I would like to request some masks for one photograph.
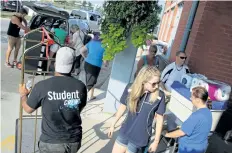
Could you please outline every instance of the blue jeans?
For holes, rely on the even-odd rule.
[[[128,152],[131,153],[144,153],[146,147],[140,147],[132,143],[125,137],[120,134],[119,135],[116,140],[117,143],[127,148]]]

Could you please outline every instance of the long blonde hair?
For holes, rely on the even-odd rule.
[[[160,78],[160,72],[156,67],[152,66],[144,66],[139,72],[134,82],[131,87],[131,91],[128,97],[129,109],[130,112],[135,113],[136,113],[137,105],[140,98],[145,91],[144,90],[144,84],[149,81],[152,77],[156,76]],[[149,102],[152,103],[156,101],[159,95],[159,90],[154,90],[156,91],[152,92],[150,97]]]

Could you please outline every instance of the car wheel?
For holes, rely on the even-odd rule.
[[[1,11],[5,11],[6,9],[4,7],[0,6],[0,9]]]

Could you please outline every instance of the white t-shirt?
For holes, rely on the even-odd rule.
[[[84,45],[83,46],[84,37],[84,33],[83,32],[78,30],[79,31],[76,31],[73,35],[72,41],[74,44],[74,45],[76,56],[79,56],[80,54],[80,50]]]
[[[181,67],[178,67],[174,61],[173,63],[169,64],[163,71],[161,75],[161,80],[164,84],[166,89],[169,91],[171,91],[171,85],[172,85],[174,81],[178,81],[181,82],[181,78],[184,74],[189,73],[189,68],[185,65]]]
[[[161,46],[157,45],[158,50],[157,51],[156,55],[163,55],[163,48],[162,50]]]

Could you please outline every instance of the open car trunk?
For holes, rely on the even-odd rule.
[[[50,3],[34,2],[22,1],[22,4],[28,7],[37,13],[37,14],[50,16],[57,17],[63,19],[68,19],[69,17],[69,13],[63,9],[56,7]]]
[[[41,27],[44,27],[50,31],[53,25],[58,22],[61,24],[63,23],[67,25],[67,31],[68,29],[68,25],[69,13],[62,9],[56,7],[49,3],[33,2],[29,2],[23,1],[22,4],[28,7],[34,11],[36,12],[36,14],[31,20],[29,25],[31,30]],[[34,59],[25,59],[25,70],[36,71],[47,71],[47,62],[46,60]],[[46,57],[46,45],[41,45],[36,48],[32,49],[30,49],[25,55],[25,56]],[[41,41],[42,39],[42,35],[41,31],[37,31],[31,33],[26,36],[26,39],[33,40]],[[26,41],[25,44],[25,50],[39,43],[35,42]],[[53,38],[51,34],[51,38]],[[38,73],[36,74],[40,74],[42,73]],[[47,49],[50,49],[50,45],[49,48]]]

